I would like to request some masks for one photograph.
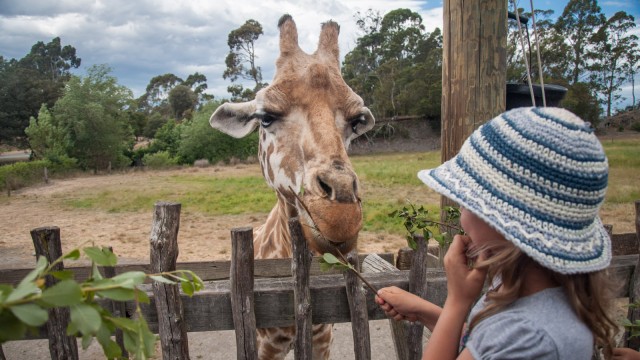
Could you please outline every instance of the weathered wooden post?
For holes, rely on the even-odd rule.
[[[640,301],[640,257],[637,263],[629,286],[629,303]],[[636,215],[635,219],[636,235],[640,245],[640,200],[635,200],[635,211]],[[635,349],[640,348],[640,338],[636,337],[632,339],[629,339],[630,332],[625,331],[624,338],[627,347]],[[635,309],[629,308],[628,313],[628,319],[633,323],[640,318],[640,309]],[[640,254],[640,248],[638,252]]]
[[[230,269],[231,299],[231,304],[233,315],[233,321],[236,335],[237,357],[238,360],[246,360],[257,359],[257,349],[255,308],[254,293],[254,263],[253,230],[249,227],[236,228],[231,230],[232,246],[232,253]]]
[[[295,307],[294,312],[296,331],[296,336],[294,344],[294,355],[296,360],[303,360],[312,359],[312,313],[310,289],[310,268],[312,257],[302,231],[301,225],[298,218],[294,217],[289,219],[288,225],[291,236],[293,256],[292,261],[292,273],[294,289],[294,301]]]
[[[349,304],[355,355],[353,359],[360,360],[371,360],[371,349],[369,327],[366,299],[362,281],[351,271],[346,271],[344,274],[348,302]],[[348,262],[359,271],[359,264],[357,250],[354,250],[346,256]]]
[[[166,284],[155,281],[152,286],[158,319],[158,326],[163,358],[164,360],[189,359],[188,341],[186,325],[184,318],[184,312],[180,295],[180,287],[176,284]],[[179,228],[181,204],[177,203],[157,202],[155,207],[150,239],[150,269],[152,273],[158,273],[175,271],[178,254],[178,248],[177,239]]]
[[[69,359],[78,360],[78,351],[76,337],[66,335],[67,327],[70,321],[70,312],[68,307],[57,307],[48,310],[49,318],[46,325],[49,341],[49,348],[52,360],[65,360]],[[37,257],[44,256],[50,264],[63,255],[61,245],[60,230],[57,226],[32,229],[31,234]],[[47,276],[45,280],[46,287],[50,287],[57,283],[57,280],[51,276]],[[52,268],[53,271],[61,271],[65,269],[62,261]]]
[[[468,136],[483,123],[505,111],[506,103],[506,50],[507,28],[507,2],[503,0],[469,1],[458,0],[444,1],[443,44],[442,86],[441,118],[442,124],[441,137],[442,149],[441,158],[443,163],[455,156]],[[455,204],[442,197],[441,204],[442,208]]]
[[[397,360],[406,360],[409,358],[407,346],[407,333],[408,321],[397,321],[393,319],[388,319]],[[399,268],[398,268],[381,258],[376,254],[369,254],[364,260],[362,268],[364,273],[392,272],[400,272]],[[402,261],[406,261],[407,255],[397,257],[399,258],[404,257]],[[403,248],[402,250],[406,255],[407,251]]]
[[[424,299],[427,299],[427,257],[428,251],[427,240],[420,236],[415,236],[417,247],[414,253],[409,275],[409,291],[414,294]],[[418,360],[422,358],[422,339],[424,330],[424,326],[419,323],[409,325],[407,333],[407,343],[409,359],[414,360]]]

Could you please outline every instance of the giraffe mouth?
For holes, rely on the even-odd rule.
[[[362,216],[360,202],[348,203],[342,203],[319,197],[309,197],[305,199],[305,209],[299,209],[299,214],[303,224],[303,232],[310,245],[316,252],[321,253],[329,252],[335,254],[338,252],[346,253],[352,250],[356,246],[358,234],[362,226]]]

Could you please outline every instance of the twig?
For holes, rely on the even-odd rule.
[[[338,253],[344,262],[348,269],[352,271],[367,287],[372,290],[374,294],[377,294],[377,289],[368,282],[354,267],[350,266],[349,267],[350,263],[349,262],[340,251],[339,249],[336,249]]]

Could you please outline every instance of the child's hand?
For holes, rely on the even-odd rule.
[[[447,278],[448,299],[459,302],[467,306],[471,306],[481,293],[487,273],[486,269],[480,269],[469,266],[469,260],[466,255],[468,247],[471,246],[471,238],[463,235],[456,235],[445,257],[444,262]]]
[[[614,348],[613,351],[613,355],[612,359],[617,360],[640,360],[640,354],[639,352],[629,348]]]
[[[420,307],[420,303],[425,301],[418,296],[396,287],[387,287],[378,290],[375,300],[388,317],[398,320],[406,320],[411,322],[420,321],[418,311]]]

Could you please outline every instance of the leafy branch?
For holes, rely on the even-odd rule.
[[[399,210],[395,210],[387,215],[395,219],[397,217],[403,219],[403,224],[408,233],[406,238],[408,242],[409,247],[415,250],[417,247],[415,236],[420,232],[426,241],[432,238],[437,241],[441,249],[446,249],[453,239],[454,234],[464,234],[463,229],[458,225],[460,216],[460,210],[454,207],[445,207],[445,217],[444,222],[438,221],[433,219],[434,216],[438,216],[439,214],[432,215],[422,205],[418,208],[409,202],[409,207],[406,206]],[[438,229],[440,227],[445,227],[453,231],[434,232],[434,228]]]
[[[637,338],[635,337],[640,337],[640,320],[636,319],[633,323],[627,318],[622,319],[622,325],[629,334],[628,339]],[[640,308],[640,301],[635,301],[627,306],[632,309],[636,309]]]
[[[189,297],[204,287],[202,280],[190,270],[179,270],[154,274],[146,274],[140,271],[126,272],[111,278],[104,278],[99,271],[98,266],[116,266],[118,257],[107,247],[87,247],[82,250],[92,260],[90,278],[80,283],[73,279],[73,272],[69,270],[53,271],[54,266],[64,260],[76,260],[80,258],[80,249],[75,249],[57,259],[50,264],[42,255],[38,260],[35,268],[24,277],[16,287],[0,283],[0,343],[24,338],[27,331],[35,331],[48,321],[48,309],[67,306],[70,310],[70,322],[67,329],[67,336],[81,336],[83,349],[87,348],[95,338],[102,347],[106,358],[113,359],[122,356],[121,348],[111,339],[111,335],[117,328],[122,330],[126,350],[137,359],[146,359],[153,356],[157,336],[150,331],[141,311],[140,303],[149,303],[149,298],[146,293],[138,288],[148,278],[154,281],[169,284],[181,284],[182,289]],[[119,301],[134,301],[136,306],[135,318],[115,317],[97,302],[105,299]],[[52,276],[60,281],[54,285],[45,289],[45,276]]]
[[[357,270],[353,265],[349,263],[338,249],[338,253],[342,260],[339,259],[334,255],[330,253],[324,253],[319,261],[321,270],[324,271],[332,270],[332,269],[340,271],[351,271],[375,294],[377,293],[377,289],[368,282]]]

